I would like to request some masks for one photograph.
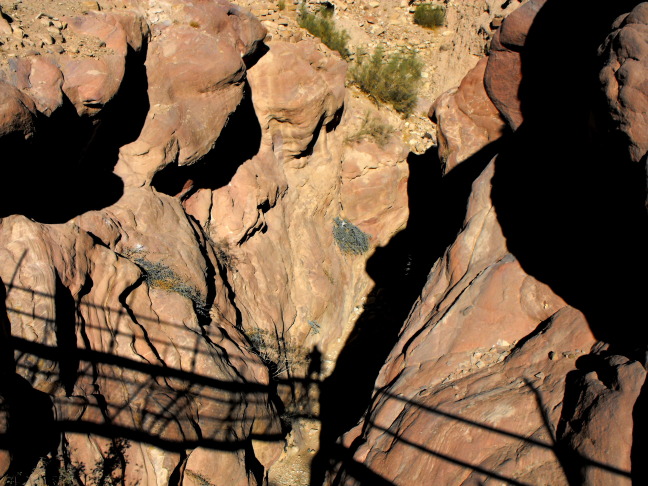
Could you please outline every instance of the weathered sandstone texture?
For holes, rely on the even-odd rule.
[[[605,17],[577,8],[560,9],[558,2],[530,0],[505,19],[495,36],[489,58],[467,75],[459,88],[442,96],[431,109],[439,124],[439,156],[449,176],[464,177],[463,183],[470,186],[464,221],[455,240],[433,266],[420,296],[416,301],[375,384],[373,398],[362,421],[343,436],[340,445],[347,453],[328,477],[333,484],[490,484],[630,484],[645,481],[645,354],[646,350],[645,313],[632,296],[646,287],[622,286],[616,293],[628,306],[614,311],[603,305],[602,279],[619,282],[630,276],[624,269],[594,270],[598,256],[613,245],[624,247],[641,275],[647,269],[642,247],[648,240],[641,174],[628,158],[641,159],[641,95],[639,79],[642,40],[629,41],[641,26],[645,3],[613,22],[630,5],[619,5]],[[599,90],[604,87],[610,114],[626,137],[624,147],[591,120],[601,120]],[[552,38],[559,22],[577,21],[592,27]],[[487,129],[499,114],[513,132],[501,138]],[[574,60],[558,59],[550,53],[565,42],[574,48]],[[499,154],[490,161],[486,150],[496,140]],[[553,83],[554,69],[562,74],[563,82]],[[556,121],[552,114],[559,105],[563,110]],[[556,151],[547,146],[579,147]],[[598,78],[600,61],[607,63]],[[476,168],[479,176],[466,178]]]
[[[440,96],[431,107],[429,113],[430,118],[437,123],[440,128],[437,133],[438,137],[439,155],[443,163],[445,174],[461,162],[500,137],[506,129],[506,125],[499,112],[487,94],[484,85],[484,73],[489,58],[483,58],[478,63],[465,77],[457,89],[448,91]]]
[[[2,324],[2,444],[7,452],[0,455],[2,484],[17,480],[37,484],[46,474],[90,484],[112,481],[143,484],[264,484],[282,454],[287,427],[280,420],[280,412],[317,414],[316,396],[305,397],[299,381],[308,376],[311,356],[319,355],[317,374],[327,376],[373,285],[364,268],[368,256],[404,226],[407,216],[407,151],[397,132],[380,145],[370,137],[354,137],[367,117],[382,116],[369,102],[352,98],[345,89],[346,63],[315,41],[263,43],[267,31],[245,10],[220,0],[59,3],[55,12],[28,3],[10,11],[14,31],[23,32],[2,70],[4,148],[28,147],[28,154],[47,154],[43,132],[65,122],[83,129],[69,158],[79,157],[94,183],[108,185],[113,167],[121,182],[111,187],[103,205],[85,205],[73,184],[76,160],[60,165],[61,175],[72,191],[39,212],[7,215],[0,222],[0,274],[6,293]],[[364,254],[345,254],[332,237],[335,217],[367,234],[369,251]],[[147,96],[146,116],[139,122],[132,99]],[[120,132],[120,117],[126,117],[139,132]],[[31,41],[50,29],[54,44]],[[306,426],[296,420],[292,432],[298,437]],[[106,125],[116,132],[112,142],[103,129]],[[65,206],[67,217],[52,217]],[[145,78],[147,93],[138,91]]]
[[[125,178],[119,201],[101,210],[84,212],[65,224],[41,224],[18,214],[4,218],[0,225],[1,277],[6,290],[3,334],[15,353],[3,355],[2,386],[4,443],[9,454],[1,456],[3,481],[38,484],[46,471],[85,483],[203,484],[204,479],[224,475],[231,484],[262,484],[268,468],[281,452],[282,429],[267,369],[242,333],[216,254],[199,226],[185,212],[179,200],[148,187],[152,175],[171,160],[189,164],[209,151],[227,118],[242,98],[245,70],[244,57],[255,52],[265,32],[254,18],[225,2],[168,3],[163,7],[174,15],[165,24],[151,18],[153,7],[142,2],[126,11],[101,11],[65,18],[60,30],[72,39],[74,34],[99,41],[93,54],[66,52],[11,58],[3,75],[6,97],[2,133],[32,136],[40,116],[53,117],[70,101],[78,117],[95,117],[99,121],[123,84],[129,51],[147,50],[150,110],[135,154],[131,143],[117,169]],[[143,154],[163,153],[170,146],[176,151],[170,158],[148,156],[147,162],[132,162]],[[190,26],[193,21],[203,26],[202,31]]]
[[[364,273],[365,257],[343,254],[333,240],[332,223],[335,217],[347,218],[369,235],[371,247],[382,245],[404,224],[407,213],[405,186],[407,171],[404,147],[394,139],[382,148],[373,142],[343,143],[351,122],[362,114],[352,103],[345,105],[344,77],[347,65],[338,58],[325,53],[312,41],[304,41],[294,44],[278,42],[269,44],[269,50],[248,73],[256,120],[249,121],[260,125],[258,152],[242,164],[226,186],[200,189],[186,199],[185,204],[232,263],[228,271],[244,328],[268,331],[296,343],[307,352],[317,347],[331,363],[342,345],[340,338],[350,330],[349,323],[371,284]]]
[[[631,158],[635,161],[644,161],[648,146],[648,137],[646,133],[646,106],[648,94],[643,78],[648,62],[648,43],[645,34],[648,29],[648,5],[644,2],[625,15],[619,17],[613,26],[613,30],[599,49],[605,64],[601,70],[600,75],[614,128],[620,131],[625,137]]]
[[[136,141],[121,148],[116,171],[128,185],[138,186],[150,183],[156,173],[172,162],[181,166],[193,163],[206,155],[213,146],[229,116],[241,101],[246,70],[244,58],[253,54],[265,36],[265,29],[247,12],[225,1],[204,0],[190,3],[179,2],[161,7],[171,18],[159,18],[154,25],[146,61],[150,109],[140,136]]]
[[[253,6],[265,20],[223,0],[118,0],[37,2],[0,0],[0,149],[5,156],[0,199],[0,433],[0,485],[81,484],[204,485],[429,484],[642,484],[647,476],[646,364],[648,284],[635,277],[648,273],[644,175],[639,164],[647,148],[642,137],[643,47],[646,5],[628,1],[590,9],[556,0],[448,2],[448,25],[413,43],[409,3],[334,0],[337,20],[356,23],[358,37],[434,50],[424,95],[451,81],[459,86],[439,97],[428,112],[438,125],[438,160],[410,138],[424,125],[413,121],[404,134],[383,125],[384,137],[369,133],[370,124],[391,122],[397,116],[344,86],[348,63],[301,31],[292,32],[296,7]]]

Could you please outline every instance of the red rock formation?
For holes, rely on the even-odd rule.
[[[492,162],[474,182],[463,230],[454,243],[432,269],[428,281],[376,383],[377,395],[367,422],[345,436],[344,442],[347,447],[362,434],[362,444],[354,454],[354,460],[370,466],[372,471],[396,484],[417,484],[425,479],[440,484],[467,484],[492,478],[534,485],[551,477],[550,484],[566,484],[565,475],[555,457],[555,430],[565,374],[575,369],[574,358],[589,351],[595,341],[583,316],[569,307],[547,287],[525,273],[507,249],[489,194],[494,166]],[[344,484],[355,484],[352,476],[346,474]]]
[[[376,382],[370,407],[363,420],[343,437],[341,444],[351,456],[338,462],[334,484],[364,484],[368,481],[396,484],[479,484],[492,481],[519,484],[627,484],[642,477],[645,423],[639,410],[645,399],[645,334],[638,328],[615,325],[611,312],[595,310],[598,282],[582,283],[596,275],[586,268],[595,262],[581,243],[560,242],[560,238],[575,238],[572,226],[590,232],[589,216],[579,211],[580,197],[595,200],[587,190],[573,192],[574,182],[586,176],[597,196],[606,187],[619,200],[621,179],[633,196],[620,205],[605,203],[610,212],[634,207],[628,214],[615,213],[617,219],[646,228],[636,188],[636,172],[617,161],[623,157],[602,143],[584,150],[592,164],[588,175],[574,150],[556,157],[556,163],[542,163],[550,152],[537,148],[546,141],[542,108],[555,107],[558,100],[567,99],[557,86],[541,84],[553,77],[546,64],[530,66],[540,50],[540,27],[533,26],[534,50],[529,52],[527,38],[543,3],[530,1],[509,16],[494,39],[483,75],[487,98],[483,94],[467,98],[468,86],[481,86],[477,68],[470,73],[458,91],[444,95],[432,109],[439,123],[440,154],[449,169],[468,157],[473,168],[489,138],[478,115],[491,100],[512,129],[518,131],[501,143],[502,151],[481,173],[472,183],[465,219],[458,236],[432,268],[420,297],[415,303]],[[555,130],[573,130],[573,142],[583,148],[588,114],[581,111],[594,90],[582,89],[567,112],[569,123],[556,122]],[[611,106],[622,113],[611,72],[621,64],[614,61],[601,72]],[[556,202],[502,196],[508,184],[516,187],[509,194],[556,198]],[[618,30],[607,40],[605,53],[613,60],[623,49],[613,50]],[[542,238],[542,216],[554,221],[550,238]],[[542,26],[555,25],[556,3],[543,17]],[[590,68],[596,49],[583,53],[578,65]],[[626,245],[639,268],[646,268],[639,249]],[[627,223],[618,226],[598,217],[596,223],[615,232]],[[641,122],[632,112],[640,103],[640,94],[624,120]],[[639,155],[639,137],[630,137],[630,152]],[[555,216],[557,208],[571,216],[563,222]],[[546,258],[531,255],[529,251],[546,251]],[[578,81],[597,82],[579,72]],[[635,238],[645,242],[645,231],[637,231]],[[607,168],[607,186],[598,169]],[[578,48],[591,48],[589,36]],[[536,95],[532,90],[545,87],[548,93]],[[568,141],[570,131],[553,141]],[[593,247],[608,247],[607,237]],[[532,276],[531,271],[547,280],[543,283]],[[613,28],[619,29],[626,21],[618,20]],[[629,122],[620,129],[630,135]],[[543,272],[540,261],[553,268]],[[625,338],[634,331],[634,344]],[[642,8],[637,8],[635,18],[641,18]],[[557,172],[538,176],[541,170]],[[545,50],[541,62],[550,60]],[[572,272],[582,272],[576,281]],[[529,79],[541,71],[540,79]],[[579,281],[583,289],[572,288]],[[572,197],[563,189],[572,188]]]
[[[103,213],[85,215],[77,222],[111,246],[112,250],[100,245],[75,223],[57,226],[38,225],[21,217],[7,218],[2,223],[3,280],[7,285],[7,308],[16,347],[20,351],[15,370],[37,390],[53,398],[52,412],[66,433],[68,459],[74,464],[96,465],[111,445],[111,440],[99,440],[95,435],[111,437],[111,429],[132,442],[125,450],[129,477],[145,484],[166,483],[178,467],[200,475],[208,474],[216,457],[224,461],[230,455],[232,480],[249,484],[243,461],[245,445],[253,437],[279,437],[280,429],[275,410],[267,400],[268,373],[257,357],[250,353],[243,338],[230,322],[235,319],[222,283],[206,280],[205,269],[217,265],[213,255],[203,255],[205,242],[196,239],[196,233],[177,201],[142,191],[127,193],[118,205]],[[208,311],[206,284],[217,287],[213,321],[203,313]],[[257,456],[267,466],[278,453],[265,452],[262,446]],[[231,441],[235,451],[228,453],[217,450]],[[168,453],[181,445],[189,454]],[[142,267],[149,272],[148,284],[142,280]],[[42,430],[44,439],[55,431]],[[183,252],[174,252],[181,240]],[[162,271],[160,278],[150,276]]]
[[[505,130],[505,124],[501,117],[499,112],[487,94],[484,85],[484,74],[489,58],[483,58],[465,77],[456,91],[452,90],[445,93],[436,100],[429,110],[429,117],[440,126],[438,133],[439,155],[442,161],[445,174],[468,157],[485,147],[488,143],[498,139]]]
[[[239,167],[230,182],[222,188],[199,190],[185,202],[186,207],[209,231],[211,238],[223,247],[235,264],[231,270],[230,279],[245,329],[263,329],[297,344],[307,353],[316,346],[325,356],[327,362],[333,362],[358,313],[354,311],[371,284],[364,271],[366,256],[354,257],[343,254],[332,239],[333,218],[340,216],[348,218],[372,237],[371,247],[383,244],[403,225],[407,214],[405,187],[407,173],[404,146],[394,139],[382,149],[375,143],[343,144],[349,123],[360,111],[349,98],[345,107],[344,79],[346,64],[309,40],[293,44],[275,42],[270,44],[270,51],[248,72],[254,108],[262,132],[258,153]],[[314,330],[308,321],[318,323],[322,328]],[[342,124],[337,118],[344,107]]]
[[[42,457],[59,462],[66,474],[83,475],[103,474],[141,484],[168,484],[175,480],[194,485],[225,470],[232,484],[258,484],[281,450],[281,424],[271,396],[268,371],[239,330],[227,288],[220,276],[217,258],[196,223],[187,216],[178,200],[147,188],[127,189],[116,204],[97,212],[87,212],[65,224],[45,226],[18,215],[3,219],[0,228],[2,259],[0,275],[7,288],[6,309],[16,352],[15,374],[4,369],[3,395],[10,456],[3,456],[2,473],[26,479],[34,466],[47,467]],[[242,58],[253,52],[264,33],[257,21],[225,2],[194,2],[194,6],[181,6],[172,32],[154,30],[149,47],[151,118],[162,119],[161,102],[171,103],[183,116],[172,117],[171,132],[158,132],[153,142],[177,146],[183,162],[194,160],[208,152],[229,114],[241,99],[245,67]],[[18,131],[29,137],[36,110],[48,116],[61,107],[61,90],[72,100],[80,116],[96,115],[115,96],[123,80],[128,45],[139,50],[149,29],[142,14],[98,12],[68,20],[70,31],[100,39],[108,54],[94,58],[68,56],[15,58],[15,68],[7,77],[2,135]],[[164,165],[160,158],[148,172],[151,176]],[[201,32],[189,25],[190,19],[205,26]],[[43,418],[30,421],[21,408]],[[213,56],[213,47],[219,47],[225,57]],[[43,472],[37,468],[32,475],[34,480]],[[34,434],[43,438],[35,447]],[[168,63],[169,55],[182,62]]]
[[[484,76],[484,84],[490,98],[512,129],[517,129],[523,121],[519,97],[519,88],[522,77],[522,67],[521,52],[524,47],[527,35],[536,14],[547,0],[530,0],[506,18],[492,40],[488,63]]]
[[[613,31],[607,38],[601,48],[600,52],[605,64],[600,73],[600,77],[608,103],[610,114],[616,128],[627,137],[630,155],[633,161],[643,161],[648,147],[648,139],[646,133],[646,89],[643,82],[643,78],[648,60],[648,45],[644,35],[648,21],[648,4],[643,2],[629,13],[619,18],[613,26]]]
[[[198,484],[215,477],[233,484],[261,484],[282,449],[282,432],[268,370],[247,338],[260,330],[290,351],[285,367],[274,371],[285,378],[307,375],[306,354],[317,348],[323,355],[322,377],[327,372],[350,331],[372,284],[363,267],[369,255],[347,255],[334,243],[333,218],[347,218],[370,236],[371,252],[403,227],[407,214],[405,148],[396,134],[380,145],[370,138],[346,143],[371,108],[347,94],[344,85],[346,64],[313,41],[296,44],[270,43],[268,53],[256,52],[266,33],[255,18],[222,0],[171,3],[163,9],[140,2],[126,13],[110,9],[67,19],[66,33],[96,42],[96,57],[84,57],[84,52],[16,58],[16,69],[6,71],[7,100],[3,134],[19,132],[29,137],[36,112],[53,117],[69,97],[80,117],[99,120],[123,84],[128,51],[145,49],[150,109],[138,139],[122,147],[115,170],[123,180],[123,191],[117,201],[58,225],[37,223],[17,214],[3,219],[0,227],[1,277],[7,288],[6,308],[16,349],[15,373],[8,373],[15,386],[6,392],[8,435],[29,438],[37,428],[45,438],[38,449],[19,439],[1,464],[5,478],[24,473],[36,478],[60,458],[63,473],[91,476],[113,459],[109,475],[142,484]],[[257,153],[247,153],[225,183],[182,176],[181,166],[207,167],[215,174],[233,152],[214,145],[227,122],[240,115],[260,128]],[[42,421],[21,421],[20,408],[30,399]],[[181,189],[165,196],[163,179],[175,169]],[[252,129],[250,146],[257,144]]]
[[[252,54],[265,36],[265,30],[258,21],[247,12],[225,1],[204,0],[190,3],[177,3],[168,22],[156,22],[147,56],[147,75],[149,83],[149,100],[151,108],[139,138],[121,149],[116,171],[127,185],[141,186],[150,183],[155,174],[176,159],[179,166],[191,164],[202,158],[213,146],[229,116],[241,101],[246,68],[243,58]]]
[[[0,278],[7,289],[0,324],[0,485],[16,479],[37,482],[46,469],[91,485],[109,477],[126,483],[203,485],[216,480],[237,485],[267,484],[291,476],[278,472],[298,455],[307,469],[319,437],[328,455],[340,430],[347,430],[340,444],[348,457],[321,455],[314,483],[335,458],[329,479],[344,484],[475,484],[494,480],[522,484],[627,483],[631,474],[640,479],[645,372],[641,332],[631,333],[645,286],[630,290],[628,272],[609,270],[620,247],[640,274],[646,266],[637,251],[646,240],[640,230],[617,240],[596,233],[576,234],[593,221],[620,234],[628,226],[610,225],[604,211],[641,226],[646,220],[620,214],[620,185],[634,205],[635,186],[600,160],[614,151],[603,144],[586,145],[589,111],[554,125],[562,142],[573,125],[577,146],[556,156],[549,151],[548,123],[538,113],[566,98],[555,85],[529,105],[529,75],[529,43],[538,48],[537,18],[544,1],[530,0],[505,20],[493,41],[491,55],[477,64],[456,90],[441,97],[431,109],[439,125],[444,178],[469,195],[460,226],[444,228],[442,213],[426,225],[452,241],[437,259],[384,364],[382,359],[392,345],[385,327],[371,328],[373,311],[393,317],[386,294],[406,280],[382,283],[379,266],[404,247],[402,274],[411,272],[419,246],[442,246],[408,226],[408,245],[393,245],[408,219],[409,205],[425,201],[427,194],[408,197],[407,151],[397,132],[382,138],[361,133],[365,122],[379,110],[344,90],[346,63],[313,41],[263,43],[265,28],[245,11],[222,0],[126,2],[127,10],[102,2],[102,10],[47,26],[95,47],[14,57],[2,68],[0,134],[7,145],[38,134],[40,120],[89,120],[87,138],[97,136],[124,84],[132,51],[146,51],[149,109],[141,131],[122,143],[115,169],[124,182],[115,198],[90,210],[84,206],[59,224],[45,224],[16,213],[0,219]],[[618,21],[601,51],[609,63],[601,73],[613,119],[630,140],[629,151],[636,160],[642,158],[641,98],[631,51],[642,52],[634,33],[645,23],[643,6]],[[341,374],[362,392],[372,384],[353,380],[369,376],[361,356],[348,355],[360,335],[372,332],[382,366],[368,411],[357,427],[331,423],[336,407],[362,411],[365,403],[346,403],[335,388]],[[336,243],[332,222],[339,217],[369,237],[368,252],[346,253]],[[16,25],[0,22],[0,35],[15,35],[23,48],[31,42]],[[276,403],[286,397],[285,418],[294,415],[288,441]],[[574,104],[580,110],[588,98],[579,91]],[[592,162],[592,171],[583,171],[580,157]],[[68,98],[76,110],[61,114]],[[495,140],[503,151],[491,160]],[[506,140],[504,120],[514,132]]]

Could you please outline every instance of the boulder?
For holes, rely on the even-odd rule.
[[[500,29],[495,34],[491,42],[491,47],[484,76],[484,84],[488,95],[510,127],[513,131],[521,125],[523,118],[519,89],[522,81],[522,56],[528,32],[538,12],[547,0],[530,0],[505,18]]]
[[[245,59],[253,55],[265,36],[265,30],[251,14],[223,0],[212,1],[202,0],[190,3],[178,3],[169,22],[156,24],[148,50],[146,63],[148,80],[150,109],[139,139],[121,148],[116,171],[124,180],[126,185],[139,186],[149,184],[155,174],[175,160],[181,166],[194,164],[210,151],[230,115],[241,102],[246,74]]]
[[[483,58],[478,63],[466,76],[456,90],[449,91],[440,96],[431,107],[429,111],[429,116],[437,125],[437,131],[439,150],[439,156],[443,164],[443,172],[447,173],[468,157],[474,154],[491,142],[498,139],[505,131],[506,126],[495,106],[488,96],[484,87],[484,74],[489,58]]]
[[[638,5],[630,12],[620,17],[615,23],[612,31],[601,46],[599,54],[604,64],[600,72],[600,78],[607,102],[608,116],[615,130],[622,134],[632,160],[636,162],[643,161],[648,150],[647,120],[648,92],[643,78],[648,66],[648,42],[645,37],[648,30],[648,3],[644,2]]]
[[[34,128],[34,116],[36,111],[36,107],[33,101],[13,86],[5,82],[0,81],[0,136],[18,133],[23,137],[28,138],[33,134]]]
[[[580,358],[579,370],[572,373],[566,387],[565,409],[560,431],[567,450],[572,451],[570,458],[575,477],[586,484],[632,484],[629,473],[632,468],[633,435],[637,440],[643,440],[634,428],[640,425],[632,419],[641,414],[638,401],[646,376],[646,370],[642,364],[624,356],[612,355],[605,349],[598,354]]]

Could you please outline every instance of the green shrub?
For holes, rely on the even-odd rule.
[[[392,126],[367,112],[358,131],[344,139],[346,143],[354,143],[363,140],[370,139],[377,143],[380,147],[384,147],[390,140],[395,130]]]
[[[175,271],[162,262],[152,262],[144,258],[139,257],[133,260],[144,272],[149,287],[177,293],[188,298],[193,302],[196,313],[203,317],[209,317],[209,310],[207,305],[196,288],[186,283],[175,272]]]
[[[441,5],[428,4],[421,4],[416,7],[414,15],[414,22],[420,26],[431,28],[443,26],[445,22],[445,7]]]
[[[423,65],[414,51],[408,53],[400,52],[385,55],[383,48],[379,45],[371,56],[361,50],[358,54],[358,59],[350,71],[350,78],[353,83],[375,100],[390,104],[399,112],[409,115],[416,106]]]
[[[348,219],[334,218],[333,235],[338,246],[344,253],[355,254],[361,254],[366,253],[369,249],[369,235],[363,232],[356,226],[352,224]]]
[[[304,3],[302,3],[298,19],[299,25],[307,30],[313,35],[319,38],[327,46],[331,49],[339,52],[342,57],[346,59],[350,54],[347,47],[349,36],[345,30],[338,30],[332,17],[332,10],[323,8],[318,12],[314,14],[308,12]]]
[[[284,10],[286,6],[285,4],[285,0],[279,0],[277,5],[279,10],[282,11]]]

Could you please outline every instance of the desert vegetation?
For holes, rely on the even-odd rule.
[[[362,50],[358,52],[356,61],[349,72],[351,82],[356,85],[374,100],[389,104],[397,111],[405,115],[409,115],[415,107],[418,97],[418,92],[422,76],[423,65],[414,51],[400,51],[387,54],[382,46],[378,46],[372,54]]]
[[[310,13],[307,9],[304,3],[302,2],[298,19],[299,25],[321,40],[327,47],[338,52],[345,59],[349,57],[350,53],[348,47],[349,36],[347,32],[338,28],[333,19],[333,10],[323,7],[315,13]]]
[[[258,356],[268,368],[272,377],[277,378],[281,375],[287,372],[291,372],[295,367],[302,366],[307,362],[307,353],[306,349],[300,346],[289,343],[284,339],[266,330],[257,327],[243,331],[250,345],[249,350]]]
[[[163,290],[169,292],[174,292],[188,298],[192,301],[195,312],[199,315],[203,317],[209,316],[209,310],[207,305],[196,288],[187,283],[171,268],[161,261],[155,262],[149,260],[141,256],[132,259],[143,271],[145,279],[149,287]]]
[[[346,138],[345,142],[349,144],[356,143],[365,140],[373,141],[381,147],[385,147],[389,142],[395,130],[390,124],[385,122],[375,115],[373,115],[367,111],[358,130]]]
[[[445,24],[445,6],[427,3],[418,5],[414,13],[414,22],[419,25],[429,28],[434,28],[442,26]]]
[[[343,219],[336,217],[333,221],[333,233],[334,239],[339,248],[345,253],[350,254],[361,254],[366,253],[369,249],[369,240],[370,236],[365,233],[347,219]]]

